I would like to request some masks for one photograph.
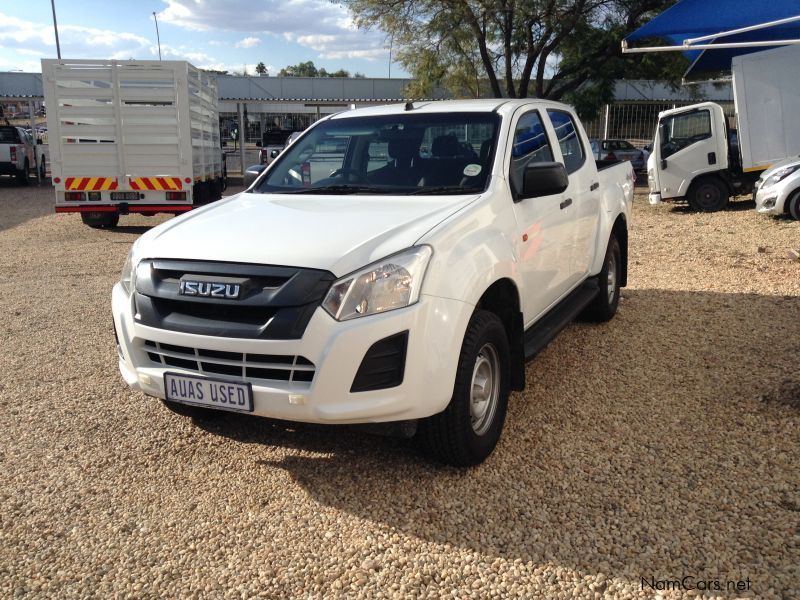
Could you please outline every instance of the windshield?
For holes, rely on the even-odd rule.
[[[277,159],[255,191],[263,193],[320,193],[419,194],[458,194],[485,190],[491,167],[500,119],[495,113],[440,113],[414,114],[410,112],[392,115],[334,118],[319,124],[285,150]]]

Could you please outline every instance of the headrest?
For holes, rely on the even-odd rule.
[[[433,141],[431,151],[431,155],[438,157],[453,157],[462,155],[462,148],[456,136],[452,134],[448,134],[437,137]]]

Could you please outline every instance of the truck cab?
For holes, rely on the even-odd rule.
[[[694,210],[710,212],[723,209],[728,203],[730,196],[746,191],[749,179],[742,173],[738,145],[732,143],[736,132],[730,130],[722,107],[715,103],[707,102],[660,113],[653,149],[648,161],[649,202],[655,204],[669,200],[686,200]]]

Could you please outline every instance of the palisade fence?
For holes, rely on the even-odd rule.
[[[697,103],[698,100],[681,102],[617,102],[605,105],[596,118],[589,120],[583,120],[588,136],[593,139],[623,139],[629,141],[638,148],[650,143],[654,137],[660,112]],[[735,111],[733,102],[717,102],[722,107],[730,122],[731,126],[735,128]]]

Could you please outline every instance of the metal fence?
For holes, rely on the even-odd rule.
[[[634,146],[640,148],[652,141],[658,121],[658,114],[663,111],[697,103],[697,101],[687,101],[685,102],[620,102],[606,105],[597,118],[584,122],[588,136],[593,139],[622,139],[630,141]],[[735,113],[733,103],[719,102],[734,128],[735,124],[734,117]]]

